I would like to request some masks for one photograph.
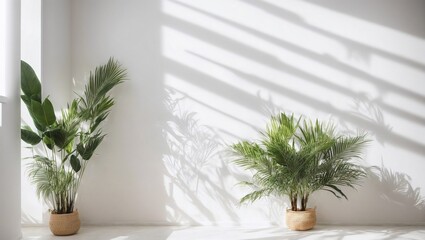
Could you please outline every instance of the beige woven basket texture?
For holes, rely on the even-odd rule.
[[[298,231],[302,231],[312,229],[316,224],[316,210],[313,208],[309,208],[305,210],[307,211],[293,211],[288,209],[286,212],[286,223],[289,229]]]
[[[76,233],[77,233],[80,228],[80,222],[79,215],[78,211],[74,211],[73,213],[65,214],[51,214],[50,217],[49,226],[51,231],[54,235],[61,236],[72,235]]]

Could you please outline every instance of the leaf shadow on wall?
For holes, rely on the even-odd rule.
[[[368,177],[372,187],[379,191],[375,191],[376,195],[381,199],[383,204],[388,204],[390,208],[387,207],[383,209],[393,209],[392,214],[396,215],[401,214],[405,214],[416,219],[421,219],[425,214],[425,201],[421,194],[421,188],[414,188],[411,183],[411,177],[405,173],[394,171],[382,165],[381,167],[375,166],[368,168]]]
[[[233,222],[238,222],[238,217],[234,212],[233,207],[237,200],[227,191],[223,180],[231,174],[228,168],[220,159],[220,155],[224,145],[215,130],[203,124],[199,121],[195,112],[186,109],[183,103],[186,97],[174,89],[169,87],[166,90],[167,95],[164,104],[170,113],[170,117],[163,129],[163,136],[168,145],[168,151],[163,157],[164,166],[166,170],[164,178],[164,182],[167,195],[166,203],[167,217],[167,222],[174,224],[191,224],[195,225],[204,224],[216,224],[216,209],[224,209],[225,218]],[[214,207],[217,203],[220,207]]]
[[[210,25],[189,20],[177,14],[165,14],[164,21],[166,26],[192,38],[208,46],[214,46],[210,51],[185,45],[181,55],[192,59],[198,58],[189,64],[183,61],[179,62],[178,56],[174,58],[168,58],[164,61],[169,72],[190,84],[218,95],[228,101],[249,109],[254,114],[262,114],[264,110],[261,101],[243,86],[231,85],[232,78],[241,79],[253,86],[273,92],[274,96],[283,97],[306,108],[312,108],[315,112],[328,114],[337,119],[339,123],[349,131],[354,127],[363,129],[371,134],[382,145],[389,143],[396,148],[421,156],[425,156],[425,144],[407,135],[394,131],[392,126],[384,122],[384,114],[392,114],[405,121],[420,125],[425,123],[425,119],[421,114],[407,111],[403,107],[386,102],[388,95],[394,94],[410,101],[420,104],[425,103],[425,97],[417,92],[399,85],[394,82],[352,65],[349,60],[355,59],[366,66],[371,65],[373,56],[378,56],[419,72],[425,72],[425,65],[420,62],[371,46],[317,27],[310,24],[295,13],[264,1],[254,1],[250,0],[238,1],[238,4],[249,5],[270,16],[274,19],[278,19],[319,37],[328,39],[347,50],[340,59],[327,53],[321,53],[322,49],[312,51],[300,44],[289,41],[284,36],[280,38],[249,25],[251,22],[225,17],[221,14],[187,1],[169,0],[169,2],[191,13],[205,17]],[[376,92],[379,97],[372,99],[365,93],[357,91],[346,84],[347,82],[333,82],[305,67],[302,62],[297,64],[283,57],[282,52],[291,54],[319,65],[326,71],[330,69],[341,73],[355,84],[369,84],[372,92]],[[325,89],[331,95],[344,95],[343,100],[353,100],[355,106],[351,111],[336,107],[331,96],[308,94],[306,89]],[[221,79],[221,75],[203,71],[197,67],[205,65],[229,74]],[[231,31],[212,30],[213,24],[221,24],[236,32],[233,36]],[[369,199],[368,191],[359,192],[359,202]],[[267,68],[267,75],[255,69],[246,69],[254,65]],[[284,73],[292,78],[278,80],[270,76]],[[234,56],[238,59],[247,60],[242,63],[228,59]],[[291,87],[291,81],[299,80],[298,87]],[[372,199],[374,206],[380,204],[380,199]],[[322,202],[327,204],[328,196],[323,196]],[[357,204],[355,209],[365,209],[364,206]],[[287,105],[283,107],[287,110],[296,110]],[[230,118],[237,119],[237,114],[231,114]],[[224,115],[219,109],[213,109],[211,104],[210,108]],[[367,206],[366,209],[374,211],[373,207]],[[372,183],[366,180],[366,187]],[[370,108],[365,112],[360,108]],[[252,65],[243,66],[247,62]]]
[[[425,30],[424,32],[422,23],[424,19],[422,14],[425,9],[425,5],[423,1],[414,1],[413,4],[407,4],[403,1],[393,1],[389,2],[386,0],[380,0],[370,1],[367,5],[360,2],[351,5],[347,4],[343,1],[335,0],[305,0],[309,3],[358,18],[406,33],[421,38],[425,38]],[[378,8],[383,8],[386,10],[378,13],[374,10]],[[403,16],[401,17],[394,17],[396,16]]]
[[[363,120],[363,121],[368,122],[372,125],[379,126],[379,128],[375,128],[368,132],[368,137],[373,137],[377,141],[383,146],[387,143],[389,137],[394,128],[386,122],[382,111],[378,102],[382,100],[378,98],[373,98],[366,93],[360,93],[357,97],[352,100],[351,110],[347,111],[350,115]],[[339,123],[342,129],[346,129],[344,131],[348,133],[355,134],[355,132],[349,122],[344,119],[340,119]]]
[[[328,224],[337,225],[346,224],[364,226],[375,226],[379,225],[394,226],[410,225],[411,222],[421,222],[425,213],[424,201],[420,194],[420,189],[412,187],[408,174],[390,170],[384,166],[379,167],[375,166],[366,169],[368,174],[367,178],[362,186],[358,187],[357,191],[347,189],[346,193],[348,197],[348,202],[345,199],[339,200],[322,191],[314,195],[313,204],[320,201],[317,208],[318,212],[318,222],[322,224]],[[400,234],[406,234],[407,230],[400,229],[402,232],[385,229],[385,239],[393,239]],[[348,221],[352,215],[356,215],[356,222]],[[343,235],[338,234],[343,240],[346,233],[344,229]],[[348,230],[347,235],[352,232]],[[385,216],[384,221],[381,216]],[[344,205],[346,207],[339,207]]]
[[[241,1],[265,11],[271,15],[292,23],[302,28],[336,40],[351,48],[347,56],[360,59],[370,63],[371,56],[376,55],[391,59],[421,71],[425,71],[425,63],[416,61],[369,45],[363,44],[348,37],[324,30],[310,24],[302,17],[296,13],[281,7],[272,4],[265,1],[245,0]],[[329,58],[324,58],[326,64],[329,64],[338,68],[346,69],[352,71],[356,71],[359,73],[367,74],[365,72],[341,63],[329,56]],[[386,88],[404,90],[394,85],[369,75],[376,84]],[[293,44],[282,42],[300,50],[312,57],[320,57],[320,55],[304,50]],[[418,24],[419,28],[415,29],[415,33],[419,35],[424,35],[423,27]],[[365,5],[354,3],[359,7],[372,10],[369,5]],[[392,8],[398,12],[397,6],[391,5],[395,3],[393,2],[387,5],[388,8]],[[336,4],[329,4],[329,6],[323,4],[324,8],[331,9]],[[308,1],[312,4],[321,5],[316,1]],[[403,29],[410,28],[409,24],[405,24]],[[414,95],[420,99],[425,99],[420,95]],[[346,9],[349,11],[350,4],[347,4]],[[358,19],[362,19],[360,15]],[[399,28],[397,31],[401,31]]]
[[[425,201],[422,196],[421,189],[412,187],[411,178],[408,174],[396,171],[385,167],[385,162],[381,157],[381,166],[373,166],[365,168],[368,177],[367,181],[370,194],[374,198],[376,203],[381,203],[375,207],[382,210],[391,209],[391,213],[395,219],[400,216],[406,215],[411,217],[421,223],[425,214]],[[379,134],[374,131],[370,131],[370,135],[384,147],[387,142],[387,137],[392,131],[393,127],[386,122],[382,111],[378,103],[381,99],[374,99],[366,94],[362,94],[357,99],[353,99],[353,104],[351,114],[359,117],[375,124],[381,126]],[[345,121],[340,121],[341,125],[345,127],[347,131],[352,131]]]
[[[317,214],[318,222],[324,224],[343,224],[366,225],[380,225],[384,224],[393,225],[405,225],[422,222],[425,215],[425,203],[421,193],[421,189],[412,185],[410,176],[404,173],[392,170],[383,165],[364,168],[367,174],[366,179],[360,183],[356,190],[343,188],[349,200],[335,198],[326,192],[322,191],[313,194],[311,204],[317,206],[318,216]],[[355,222],[349,217],[353,215],[356,215]],[[385,216],[384,220],[381,216]]]
[[[327,199],[333,197],[322,193],[318,194],[314,199],[324,214],[320,215],[318,219],[332,219],[332,216],[323,216],[338,208],[338,215],[340,219],[344,219],[343,215],[350,215],[355,208],[359,212],[363,212],[361,219],[357,224],[377,224],[383,222],[379,219],[382,214],[387,215],[386,220],[388,224],[402,224],[408,222],[423,222],[425,214],[425,202],[422,196],[420,188],[414,188],[411,183],[411,177],[407,174],[385,167],[385,161],[381,159],[381,166],[363,167],[368,176],[360,185],[357,192],[350,190],[349,199],[350,208],[346,208],[339,204],[336,199]],[[380,100],[373,99],[366,94],[360,94],[358,98],[353,99],[352,109],[347,111],[350,115],[376,126],[380,126],[379,128],[369,129],[367,133],[368,138],[374,141],[376,140],[383,147],[388,141],[388,135],[391,135],[393,127],[386,122],[381,108],[375,103]],[[342,132],[349,134],[354,134],[357,132],[348,119],[340,118],[338,122]],[[366,162],[362,163],[366,165],[370,165]]]

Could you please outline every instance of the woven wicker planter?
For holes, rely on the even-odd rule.
[[[307,211],[293,211],[288,209],[286,213],[286,223],[289,229],[298,231],[302,231],[311,229],[315,226],[316,222],[316,210],[312,208],[309,208],[305,210]]]
[[[78,211],[74,211],[73,213],[65,214],[51,214],[50,217],[49,226],[51,231],[54,235],[61,236],[72,235],[76,233],[77,233],[80,228],[80,221]]]

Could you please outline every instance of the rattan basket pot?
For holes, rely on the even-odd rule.
[[[54,235],[61,236],[72,235],[76,233],[77,233],[80,228],[80,222],[79,215],[78,211],[74,211],[73,213],[65,214],[55,214],[51,213],[50,216],[49,226],[51,231]]]
[[[309,208],[305,210],[307,211],[293,211],[289,209],[286,212],[286,223],[289,229],[291,230],[302,231],[311,229],[315,226],[316,222],[316,210],[313,208]]]

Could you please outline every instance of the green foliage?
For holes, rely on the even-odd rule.
[[[296,120],[294,116],[281,113],[278,116],[273,116],[265,131],[261,133],[263,137],[259,143],[247,141],[242,141],[231,146],[236,158],[234,162],[239,166],[253,172],[252,182],[243,182],[258,189],[241,198],[241,202],[252,202],[266,196],[273,194],[277,196],[289,196],[291,203],[291,209],[295,211],[299,210],[305,211],[310,194],[318,190],[328,191],[338,198],[347,197],[340,187],[345,186],[354,188],[357,181],[364,177],[365,173],[360,166],[356,165],[352,160],[356,158],[360,159],[362,150],[367,142],[365,135],[361,135],[353,137],[335,135],[335,125],[318,122]]]
[[[27,143],[31,145],[35,145],[39,143],[41,141],[41,137],[36,133],[31,130],[31,129],[30,129],[25,128],[21,129],[21,139]]]
[[[52,103],[46,98],[42,103],[32,100],[31,101],[31,106],[30,111],[33,118],[35,122],[36,122],[41,126],[43,130],[48,126],[53,125],[51,124],[55,123],[56,119]]]
[[[105,136],[102,133],[101,124],[107,117],[114,103],[114,99],[108,94],[115,86],[123,82],[126,76],[125,70],[112,58],[106,64],[98,67],[91,73],[83,95],[76,98],[66,108],[61,110],[60,116],[56,117],[53,105],[48,98],[41,99],[41,84],[32,68],[25,62],[21,60],[21,85],[22,93],[21,98],[26,105],[37,131],[37,133],[27,126],[21,128],[21,139],[32,146],[37,154],[33,154],[32,161],[28,166],[30,179],[36,185],[38,196],[50,204],[52,211],[56,213],[69,213],[73,211],[78,188],[88,161],[93,155]],[[40,154],[40,149],[44,150],[44,154]]]
[[[90,137],[86,143],[80,142],[77,146],[77,152],[81,155],[82,159],[87,160],[89,160],[92,156],[94,152],[99,145],[102,141],[104,137],[104,135],[101,136],[99,133],[92,136]]]
[[[41,85],[34,71],[30,65],[23,61],[21,61],[21,88],[24,94],[23,96],[22,94],[22,99],[27,106],[31,105],[31,100],[39,102],[41,102]]]
[[[70,162],[72,168],[77,174],[80,171],[81,167],[80,160],[75,155],[71,155]]]

